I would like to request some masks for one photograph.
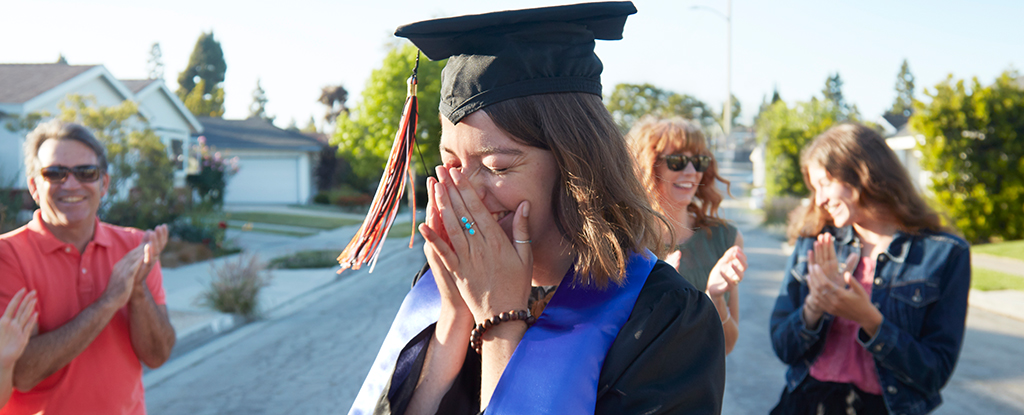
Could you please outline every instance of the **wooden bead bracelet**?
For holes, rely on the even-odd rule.
[[[470,337],[470,346],[480,355],[482,351],[482,336],[487,330],[503,322],[514,321],[523,321],[530,327],[537,319],[526,310],[511,310],[499,314],[476,325],[472,331]]]

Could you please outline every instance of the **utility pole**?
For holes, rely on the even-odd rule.
[[[726,141],[731,132],[732,113],[731,106],[731,100],[732,98],[731,89],[731,6],[732,0],[726,0],[727,4],[726,14],[723,14],[719,11],[713,8],[705,6],[692,6],[691,9],[703,9],[711,12],[723,18],[727,24],[726,61],[726,96],[724,105],[722,125],[723,132],[725,136]]]

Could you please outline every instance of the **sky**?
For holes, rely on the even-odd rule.
[[[44,63],[56,61],[62,53],[72,65],[101,64],[119,79],[147,78],[147,61],[152,43],[160,42],[165,68],[164,80],[172,92],[200,33],[212,30],[221,44],[228,67],[225,84],[227,119],[247,118],[258,78],[269,100],[266,110],[282,128],[294,120],[301,128],[312,117],[321,119],[326,109],[317,102],[322,86],[341,84],[349,91],[348,107],[358,106],[360,94],[372,71],[379,67],[388,49],[402,40],[393,37],[395,27],[420,20],[509,9],[574,3],[562,0],[369,0],[213,1],[209,0],[141,1],[128,0],[32,1],[0,0],[0,63]],[[923,93],[952,74],[957,79],[977,78],[987,85],[1005,70],[1024,66],[1024,2],[1018,0],[932,1],[834,0],[731,0],[732,52],[731,91],[742,103],[740,122],[749,123],[763,99],[770,98],[775,87],[786,102],[805,101],[820,95],[826,78],[837,71],[842,76],[844,97],[867,119],[875,120],[894,103],[896,75],[904,58],[915,76],[917,99],[929,100]],[[606,96],[619,83],[649,83],[667,90],[692,95],[719,109],[726,98],[728,0],[633,0],[639,12],[627,19],[623,41],[599,41],[596,50],[606,67],[602,79]]]

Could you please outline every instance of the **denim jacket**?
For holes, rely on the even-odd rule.
[[[873,357],[886,406],[891,414],[926,414],[941,404],[940,390],[950,378],[960,353],[964,332],[971,272],[969,246],[964,240],[953,235],[926,231],[920,235],[897,232],[887,250],[877,257],[871,301],[882,313],[883,321],[873,339],[861,329],[857,340]],[[800,238],[788,262],[783,284],[771,317],[770,326],[773,347],[778,357],[790,366],[787,372],[787,387],[791,392],[805,379],[811,366],[822,350],[833,316],[826,313],[815,330],[809,329],[802,318],[802,307],[809,290],[805,279],[808,273],[807,252],[813,248],[814,238]],[[823,231],[835,234],[837,257],[842,261],[851,253],[860,253],[860,239],[849,225],[840,229],[828,227]]]

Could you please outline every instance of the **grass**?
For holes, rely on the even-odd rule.
[[[1024,240],[1017,240],[998,243],[975,245],[971,247],[972,252],[1010,258],[1013,259],[1024,260]]]
[[[273,269],[301,269],[324,268],[331,268],[338,265],[337,258],[340,253],[336,251],[318,250],[306,250],[275,258],[269,262],[269,267]]]
[[[393,224],[387,236],[389,238],[409,238],[412,233],[413,227],[407,222],[402,223],[397,223]],[[417,226],[424,222],[421,220],[417,222]]]
[[[360,224],[361,220],[341,218],[276,213],[262,212],[231,212],[225,214],[227,219],[257,223],[275,224],[329,230],[344,226]]]
[[[1020,277],[1000,272],[977,267],[972,267],[972,273],[971,288],[983,291],[1005,290],[1009,289],[1021,291],[1024,291],[1024,277]]]
[[[366,213],[367,208],[362,206],[358,207],[342,207],[337,205],[325,204],[317,204],[294,204],[288,205],[289,207],[313,211],[341,213]]]
[[[247,227],[233,225],[229,225],[229,228],[248,232],[252,232],[276,234],[290,236],[303,237],[315,234],[314,232],[307,232],[291,230],[273,229],[264,228],[257,226],[245,228]]]

